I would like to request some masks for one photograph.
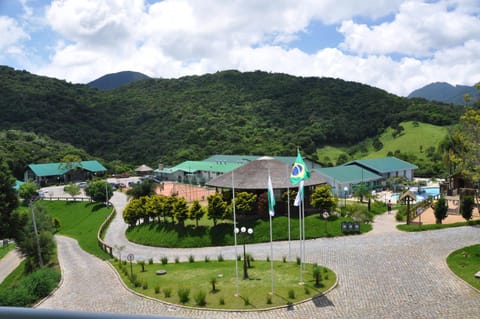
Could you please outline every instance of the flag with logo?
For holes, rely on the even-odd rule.
[[[272,183],[270,175],[269,174],[268,181],[268,207],[270,216],[274,216],[275,214],[274,208],[275,204],[275,200],[274,195]]]
[[[310,173],[307,167],[304,162],[302,157],[299,151],[297,151],[297,157],[291,171],[290,180],[293,185],[295,185],[302,181],[306,180],[310,178]]]

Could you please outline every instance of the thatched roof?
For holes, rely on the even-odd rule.
[[[273,158],[269,157],[262,157],[246,164],[234,170],[217,177],[206,183],[206,185],[221,188],[232,188],[232,181],[235,189],[267,189],[268,179],[269,172],[272,182],[272,186],[274,189],[283,188],[297,188],[298,184],[294,186],[290,181],[291,166]],[[309,186],[321,184],[325,184],[327,182],[319,174],[312,170],[310,179],[305,181],[305,186]]]

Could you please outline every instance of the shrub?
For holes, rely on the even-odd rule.
[[[219,300],[219,304],[221,305],[225,305],[225,301],[224,297],[220,297]]]
[[[193,255],[189,255],[188,259],[190,263],[192,263],[196,260],[195,259]]]
[[[184,304],[188,302],[189,300],[190,289],[188,288],[179,288],[177,292],[179,299],[180,303]]]
[[[139,260],[138,263],[141,267],[142,270],[140,271],[145,272],[145,261],[143,260]]]
[[[297,265],[301,265],[301,258],[297,256],[296,259],[296,261]]]
[[[160,293],[160,289],[159,285],[156,285],[154,288],[154,290],[155,294],[159,294]]]
[[[146,282],[143,282],[142,286],[143,290],[147,290],[148,288],[148,282],[144,281]]]
[[[246,306],[250,305],[250,302],[248,297],[245,297],[244,300],[244,305]]]
[[[286,264],[287,258],[286,256],[282,256],[282,260],[284,264],[285,262]]]
[[[288,297],[291,299],[295,299],[295,291],[293,289],[289,289],[288,292]]]
[[[161,263],[162,265],[166,265],[168,262],[168,257],[165,256],[161,258]]]
[[[176,262],[174,263],[179,263],[180,261],[179,262],[179,258],[177,255],[174,260]]]
[[[223,262],[224,260],[224,258],[222,254],[219,254],[217,258],[219,262]]]
[[[154,263],[154,262],[153,258],[149,258],[148,260],[148,264],[150,264],[150,265]]]
[[[209,256],[205,256],[205,260],[204,258],[205,262],[209,262],[210,261],[210,257]]]
[[[195,295],[194,297],[196,305],[202,307],[206,305],[206,293],[203,291],[198,291]]]
[[[270,257],[268,254],[266,260],[268,262],[270,262]]]
[[[306,286],[304,286],[304,291],[306,295],[310,295],[310,291],[308,287]]]
[[[267,295],[267,299],[266,303],[270,305],[271,303],[272,305],[272,296],[271,295]]]
[[[171,288],[164,288],[163,291],[165,298],[170,298],[171,296]]]

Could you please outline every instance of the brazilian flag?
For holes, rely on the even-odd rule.
[[[297,157],[291,171],[290,180],[293,185],[295,185],[301,181],[302,181],[306,180],[310,178],[310,173],[307,167],[304,162],[302,157],[299,151],[297,151]]]

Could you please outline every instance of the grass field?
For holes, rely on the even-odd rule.
[[[407,153],[415,155],[419,160],[426,160],[426,150],[432,146],[436,149],[441,140],[447,135],[448,128],[446,127],[422,123],[414,124],[414,122],[404,122],[400,124],[405,130],[398,136],[394,138],[392,134],[393,130],[389,128],[379,138],[383,145],[382,149],[376,151],[370,141],[365,141],[365,149],[357,152],[351,156],[356,159],[363,158],[372,158],[385,157],[389,152],[394,153],[399,150],[402,153]],[[339,148],[328,146],[317,151],[320,161],[324,163],[330,162],[336,166],[336,161],[341,154],[348,154],[349,148]]]
[[[142,294],[172,303],[220,309],[257,309],[281,306],[311,298],[325,291],[334,285],[336,281],[336,274],[323,266],[320,271],[321,277],[320,285],[316,286],[312,271],[314,265],[306,264],[306,271],[302,273],[303,285],[299,285],[300,275],[300,266],[295,263],[287,262],[274,262],[274,295],[270,294],[272,290],[271,269],[270,261],[252,261],[252,268],[248,269],[249,279],[242,280],[243,273],[242,262],[238,261],[238,289],[239,295],[235,297],[236,291],[235,261],[224,261],[200,261],[180,263],[156,264],[145,264],[145,272],[141,272],[141,265],[133,264],[133,273],[136,277],[137,285],[133,285],[129,279],[131,269],[128,263],[120,267],[118,261],[114,263],[125,282],[132,289]],[[177,292],[182,288],[190,290],[188,301],[182,302]],[[205,294],[205,305],[200,305],[199,296]],[[155,270],[167,270],[165,275],[156,275]],[[211,278],[215,278],[216,291],[212,291]]]
[[[42,201],[41,205],[45,207],[49,215],[53,218],[58,218],[60,222],[59,234],[71,237],[78,240],[80,247],[86,251],[102,259],[107,259],[111,257],[98,247],[97,234],[100,226],[111,211],[111,208],[106,208],[103,204],[84,202],[58,201]]]
[[[151,246],[174,247],[199,247],[214,246],[233,245],[234,241],[231,222],[220,223],[214,227],[200,226],[197,228],[191,225],[187,227],[161,222],[163,223],[151,223],[140,225],[128,230],[126,234],[129,240],[137,243]],[[312,238],[342,236],[344,235],[341,231],[341,223],[344,221],[351,221],[351,219],[340,218],[332,218],[327,222],[317,214],[306,216],[305,221],[306,238]],[[268,220],[257,219],[252,221],[240,222],[242,226],[253,228],[254,233],[249,242],[254,243],[267,242],[270,240],[269,229],[270,225]],[[272,235],[274,240],[288,240],[288,219],[285,215],[272,218]],[[290,226],[291,232],[291,238],[299,238],[299,227],[298,218],[291,218]],[[360,232],[367,232],[372,229],[372,225],[361,223]]]
[[[474,274],[480,270],[480,244],[462,248],[450,254],[447,258],[447,263],[451,270],[458,276],[467,282],[475,288],[480,289],[480,278],[475,278]]]

